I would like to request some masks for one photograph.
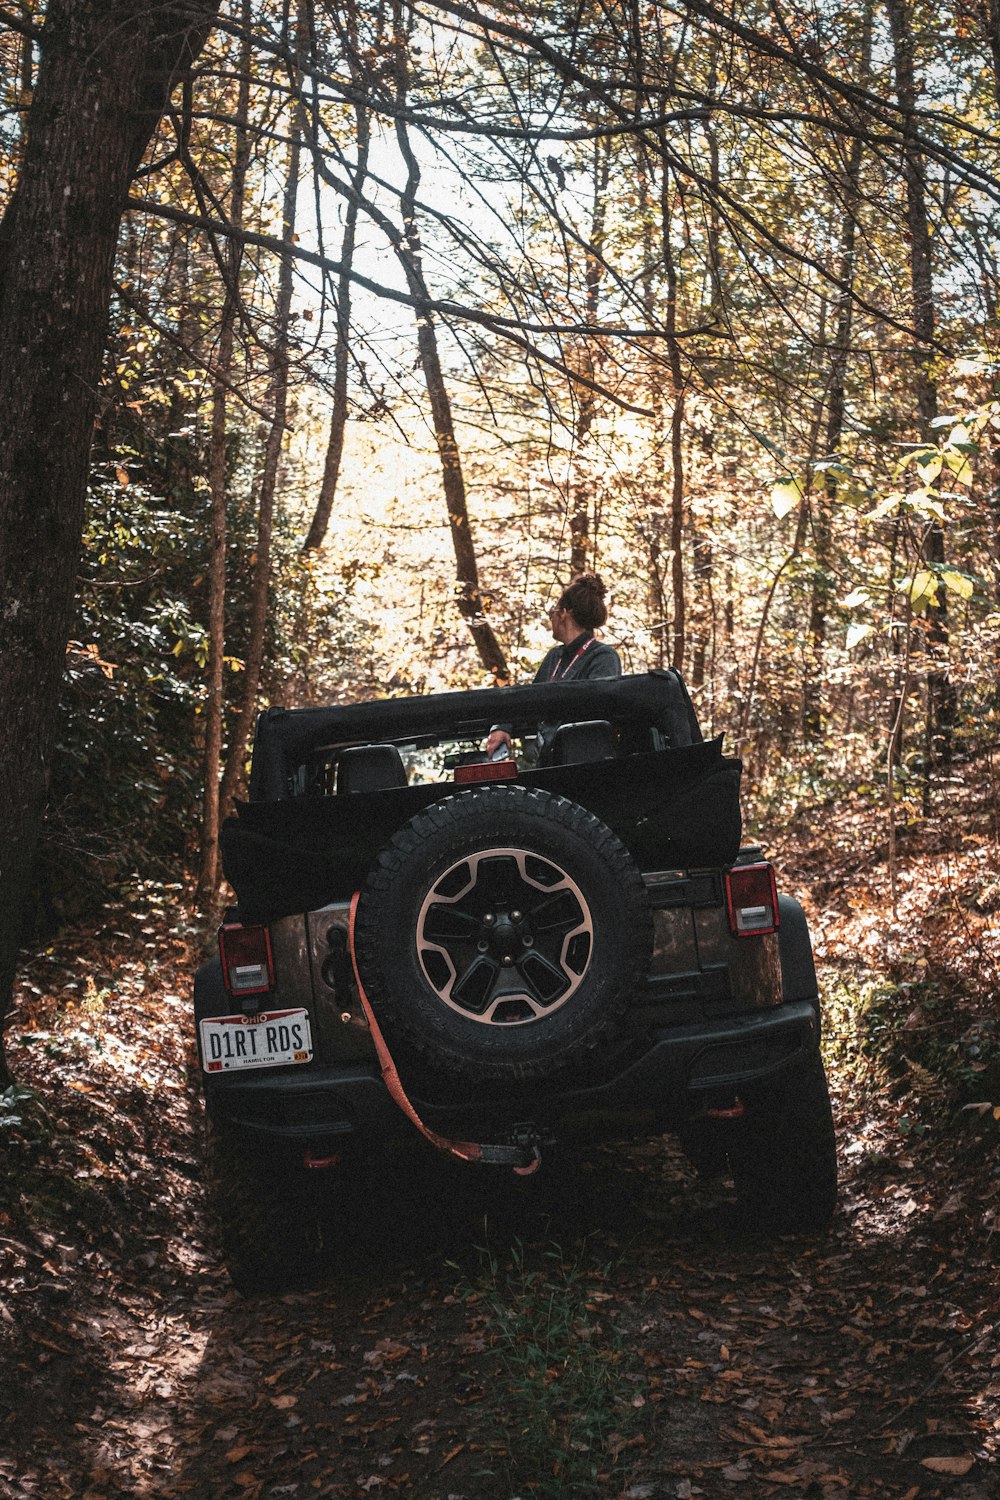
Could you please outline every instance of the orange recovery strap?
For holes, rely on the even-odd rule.
[[[374,1042],[383,1080],[392,1099],[426,1139],[438,1149],[459,1159],[482,1164],[511,1166],[516,1175],[527,1176],[535,1172],[540,1164],[541,1155],[538,1143],[514,1144],[490,1144],[453,1140],[441,1135],[423,1122],[407,1095],[385,1039],[366,993],[358,967],[355,945],[355,924],[360,892],[355,892],[351,902],[349,924],[349,950],[356,987]]]

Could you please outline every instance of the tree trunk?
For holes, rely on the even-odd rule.
[[[649,403],[652,410],[652,428],[651,481],[646,521],[648,556],[647,612],[654,638],[651,666],[661,670],[666,664],[666,633],[667,620],[665,578],[661,565],[663,522],[663,492],[665,488],[663,369],[659,356],[655,354],[649,361]],[[642,151],[640,161],[639,202],[642,225],[643,263],[642,287],[643,309],[646,326],[652,328],[655,320],[653,204],[650,189],[652,171],[648,152]]]
[[[353,198],[348,201],[340,258],[342,269],[338,278],[337,297],[337,336],[335,349],[331,423],[319,496],[303,546],[304,551],[318,549],[323,545],[333,509],[341,466],[348,414],[348,381],[350,349],[351,286],[359,203]],[[363,188],[366,176],[370,141],[370,115],[366,108],[359,105],[356,109],[358,157],[352,180],[358,192]]]
[[[203,758],[203,800],[199,878],[197,898],[203,909],[215,900],[219,882],[220,775],[223,737],[227,518],[227,466],[228,445],[227,398],[231,383],[236,320],[240,305],[240,275],[243,248],[238,236],[227,241],[227,290],[220,321],[212,397],[211,427],[208,462],[211,509],[211,529],[208,593],[209,648],[206,672],[205,739]],[[249,146],[247,127],[249,107],[250,60],[250,3],[243,0],[241,40],[238,67],[239,80],[229,220],[238,232],[242,227]]]
[[[841,227],[837,272],[841,290],[837,298],[834,343],[831,360],[825,438],[825,457],[835,459],[842,441],[846,412],[846,383],[853,326],[853,291],[856,269],[857,212],[860,195],[860,177],[864,148],[860,134],[851,140],[843,183],[844,216]],[[813,518],[814,549],[808,633],[808,663],[803,689],[803,727],[806,740],[816,745],[823,734],[823,707],[824,659],[831,592],[830,573],[831,513],[836,502],[837,477],[826,473],[823,497],[815,507]],[[865,6],[862,21],[860,81],[867,81],[870,71],[872,20],[871,4]]]
[[[417,313],[417,342],[442,470],[443,487],[456,563],[457,604],[475,642],[481,661],[499,685],[510,680],[506,657],[486,616],[469,516],[463,471],[455,434],[451,406],[440,359],[433,316],[427,308]],[[408,175],[401,197],[403,236],[396,246],[412,295],[421,299],[429,298],[423,273],[421,240],[416,215],[416,198],[420,182],[420,169],[401,115],[396,118],[396,136]],[[394,4],[397,39],[397,103],[402,111],[406,104],[408,62],[403,38],[402,7]]]
[[[885,0],[891,29],[897,98],[904,120],[903,164],[909,237],[917,402],[921,440],[933,436],[932,424],[938,413],[937,385],[930,368],[935,330],[932,247],[926,202],[923,158],[913,134],[913,118],[917,103],[912,18],[909,0]],[[949,764],[957,700],[948,668],[949,635],[946,588],[940,583],[928,610],[927,648],[932,661],[928,677],[928,740],[930,755],[924,791],[925,812],[928,805],[931,769],[935,763]],[[934,570],[945,561],[944,528],[936,518],[927,525],[922,544],[923,560]]]
[[[664,168],[661,193],[662,246],[667,285],[667,300],[665,314],[666,347],[670,371],[673,402],[670,427],[671,476],[670,532],[672,612],[669,651],[670,666],[683,670],[686,638],[686,599],[683,555],[685,478],[683,445],[685,384],[678,340],[676,336],[679,282],[671,238],[672,227],[669,197],[669,172]]]
[[[271,561],[274,503],[280,458],[286,429],[290,365],[289,350],[289,330],[293,283],[293,258],[286,254],[280,261],[271,350],[268,404],[271,412],[262,465],[258,499],[257,536],[251,590],[249,630],[242,677],[242,701],[227,754],[219,796],[220,814],[225,813],[242,780],[250,734],[256,715],[265,648],[270,596]],[[294,243],[296,210],[301,150],[301,118],[297,107],[291,111],[290,138],[282,213],[282,241],[290,247]],[[296,32],[296,51],[300,59],[305,43],[304,7],[300,0]],[[299,88],[300,78],[296,76],[294,87]]]
[[[352,193],[347,202],[340,260],[342,268],[337,281],[337,334],[334,359],[334,372],[331,423],[319,497],[303,546],[304,551],[317,549],[323,546],[334,504],[342,459],[348,412],[348,380],[350,351],[352,275],[360,200],[367,177],[371,135],[370,111],[364,104],[356,103],[354,107],[356,124],[357,156],[351,179]],[[354,60],[353,49],[356,43],[356,13],[352,4],[348,12],[349,40],[352,51],[351,64],[352,79],[358,88],[364,84],[364,73]]]
[[[0,745],[0,800],[4,806],[0,843],[0,1032],[9,1006],[19,938],[46,790],[53,725],[73,607],[89,458],[120,220],[131,181],[180,71],[200,51],[213,21],[217,0],[179,0],[151,6],[131,0],[49,0],[42,32],[37,85],[28,115],[20,180],[0,224],[0,569],[0,693],[4,706]],[[0,1053],[0,1079],[7,1072]]]
[[[575,353],[575,361],[589,383],[576,386],[578,407],[574,435],[574,477],[570,504],[571,574],[575,576],[585,571],[593,548],[590,522],[593,483],[586,471],[585,455],[596,415],[595,368],[591,343],[586,337]],[[586,255],[586,273],[585,322],[596,325],[603,268],[607,195],[611,161],[609,143],[605,140],[596,142],[594,150],[594,191],[590,239]]]
[[[982,5],[987,44],[989,48],[992,66],[994,95],[998,108],[1000,108],[1000,0],[984,0]]]

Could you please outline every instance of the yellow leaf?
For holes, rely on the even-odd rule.
[[[123,488],[127,488],[130,481],[130,477],[126,468],[120,466],[116,468],[116,477],[119,483]]]
[[[937,591],[937,579],[932,572],[925,570],[919,570],[915,575],[909,586],[909,590],[912,607],[915,611],[919,611],[926,604],[932,602]]]
[[[873,510],[869,512],[862,518],[866,521],[874,521],[883,519],[890,513],[897,508],[900,502],[904,497],[901,491],[895,490],[882,497]]]
[[[929,484],[940,475],[944,460],[940,452],[934,453],[929,452],[917,455],[916,460],[917,467],[925,484]]]
[[[921,1465],[935,1472],[957,1476],[965,1475],[973,1466],[975,1460],[971,1457],[932,1457],[921,1460]]]
[[[962,575],[950,570],[945,570],[941,576],[943,582],[948,589],[966,600],[972,597],[974,591],[974,587],[971,581]]]
[[[771,502],[772,508],[777,518],[781,519],[795,509],[802,499],[804,491],[802,481],[796,477],[790,480],[773,485],[771,493]]]

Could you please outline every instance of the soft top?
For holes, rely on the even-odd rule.
[[[703,740],[687,690],[679,673],[670,669],[611,679],[596,679],[393,698],[319,708],[291,709],[272,707],[258,717],[249,792],[251,801],[275,801],[286,796],[288,772],[323,746],[395,741],[423,735],[484,736],[493,723],[511,724],[514,733],[533,733],[540,722],[554,720],[564,723],[604,718],[617,725],[632,723],[659,730],[670,747],[681,747]]]

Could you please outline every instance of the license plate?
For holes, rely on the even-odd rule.
[[[203,1019],[200,1024],[203,1065],[206,1072],[213,1072],[282,1065],[308,1063],[313,1057],[309,1016],[304,1008],[259,1013],[252,1017],[237,1015]]]

